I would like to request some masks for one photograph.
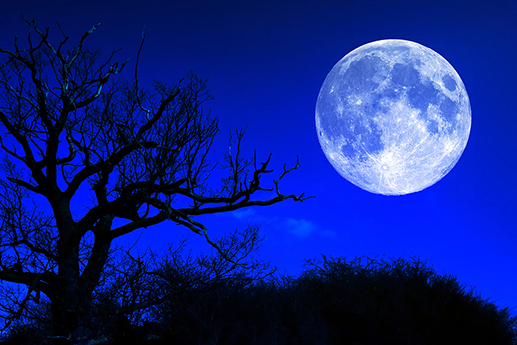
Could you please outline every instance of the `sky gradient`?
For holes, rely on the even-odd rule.
[[[129,58],[130,62],[122,76],[131,79],[143,26],[147,35],[139,67],[142,85],[149,86],[154,79],[173,84],[191,70],[201,78],[209,78],[208,87],[215,99],[208,104],[213,115],[218,117],[221,131],[214,146],[212,160],[220,159],[227,148],[229,128],[247,127],[242,150],[251,158],[255,148],[260,162],[272,153],[273,174],[262,178],[267,187],[281,173],[283,164],[294,165],[299,155],[301,167],[284,178],[281,185],[282,192],[317,196],[302,203],[287,201],[270,207],[244,209],[228,214],[200,217],[214,239],[236,228],[242,229],[249,224],[260,224],[265,240],[258,256],[278,267],[280,273],[297,274],[302,271],[303,260],[325,255],[352,258],[356,256],[418,257],[425,260],[439,272],[455,275],[462,282],[475,286],[478,293],[502,307],[516,307],[512,312],[517,315],[517,176],[516,101],[517,5],[516,1],[268,1],[64,1],[21,1],[3,6],[0,16],[0,46],[11,50],[14,36],[25,39],[28,27],[19,15],[35,19],[40,27],[50,26],[55,42],[60,38],[56,20],[74,42],[95,24],[103,23],[87,42],[89,47],[100,47],[107,57],[113,49],[124,48],[116,55],[122,61]],[[389,38],[415,41],[434,50],[451,63],[465,83],[472,107],[472,128],[467,146],[460,160],[450,173],[435,185],[415,194],[387,197],[366,192],[342,178],[327,161],[317,139],[314,120],[315,103],[323,81],[334,64],[350,51],[369,42]],[[146,230],[137,246],[158,248],[189,234],[189,230],[169,223]],[[189,239],[194,252],[209,252],[210,248],[202,238],[192,234]],[[138,235],[122,239],[121,243],[132,243]]]

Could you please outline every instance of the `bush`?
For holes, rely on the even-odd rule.
[[[185,277],[175,276],[184,286],[189,277],[196,276],[196,283],[165,302],[146,310],[147,320],[127,315],[105,324],[105,334],[99,334],[96,339],[105,339],[100,344],[124,344],[137,341],[141,344],[207,345],[212,344],[237,345],[243,344],[266,345],[438,345],[509,345],[516,344],[515,326],[517,319],[511,318],[508,309],[498,309],[494,304],[478,295],[473,289],[449,275],[438,275],[430,266],[418,259],[413,260],[374,258],[336,259],[323,257],[322,261],[310,260],[303,275],[296,277],[263,275],[261,279],[254,279],[243,272],[222,278],[213,277],[211,270],[195,265],[180,271],[181,264],[192,265],[193,261],[176,260],[175,273],[184,272]],[[41,336],[42,329],[33,323],[12,333],[2,344],[35,344],[34,337]]]

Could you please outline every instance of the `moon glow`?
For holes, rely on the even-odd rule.
[[[471,126],[471,107],[465,87],[457,72],[442,56],[430,49],[411,41],[390,39],[372,42],[355,49],[340,60],[328,74],[320,90],[316,105],[316,126],[319,142],[327,158],[338,173],[353,184],[372,193],[388,195],[402,195],[420,191],[434,184],[446,175],[458,161],[467,144]]]

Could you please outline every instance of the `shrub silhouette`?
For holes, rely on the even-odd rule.
[[[309,261],[307,270],[298,278],[282,277],[240,288],[199,295],[183,304],[175,304],[175,314],[164,323],[172,335],[190,337],[188,344],[362,344],[366,345],[401,344],[415,345],[440,344],[512,344],[514,319],[510,318],[508,309],[498,309],[494,304],[482,298],[471,288],[458,282],[454,276],[437,274],[433,269],[420,260],[387,260],[383,258],[357,258],[350,261],[324,258],[323,262]]]
[[[493,304],[477,295],[473,289],[459,283],[455,277],[448,275],[438,275],[434,270],[418,259],[410,261],[400,259],[394,260],[358,258],[348,262],[343,259],[324,260],[321,266],[314,262],[309,263],[313,267],[304,273],[305,277],[311,281],[312,294],[317,296],[321,312],[329,327],[329,344],[336,344],[486,344],[512,344],[513,333],[510,325],[516,320],[510,319],[508,309],[500,310]]]
[[[131,323],[129,319],[121,320],[112,331],[114,335],[101,344],[125,344],[138,340],[140,344],[206,345],[210,344],[299,345],[456,345],[514,345],[516,318],[511,318],[507,308],[501,309],[477,294],[473,288],[459,282],[453,275],[438,275],[434,269],[419,259],[356,258],[351,260],[322,257],[321,261],[309,260],[304,272],[298,277],[269,275],[259,280],[251,280],[245,275],[235,275],[230,279],[214,279],[199,269],[195,287],[148,310],[149,320],[139,324]],[[5,344],[18,344],[13,338]],[[185,270],[186,274],[193,274],[192,270]],[[177,277],[183,281],[189,277]]]

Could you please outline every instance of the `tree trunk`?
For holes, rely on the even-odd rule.
[[[63,300],[53,301],[51,305],[52,315],[54,339],[54,345],[69,345],[73,344],[72,337],[73,332],[77,329],[78,323],[78,318],[77,311],[73,311],[74,303],[70,299],[65,297]]]
[[[55,295],[51,302],[52,319],[54,327],[54,344],[59,345],[68,345],[73,343],[73,332],[77,329],[78,325],[80,307],[81,303],[81,295],[79,285],[78,252],[78,246],[73,249],[68,248],[62,251],[60,257],[65,259],[59,264],[59,285],[55,290]]]
[[[52,319],[54,326],[54,345],[74,345],[81,336],[76,332],[80,326],[86,326],[91,317],[93,291],[99,280],[105,263],[109,255],[111,240],[97,234],[87,264],[82,273],[80,272],[79,263],[80,236],[75,235],[78,233],[77,224],[70,218],[61,225],[67,230],[62,232],[61,239],[57,247],[59,255],[58,266],[59,266],[58,281],[54,290],[55,294],[51,300]],[[99,230],[110,230],[112,217],[100,223]]]
[[[60,201],[54,209],[54,213],[56,216],[56,224],[60,234],[60,238],[57,244],[58,262],[58,280],[54,289],[55,293],[51,301],[51,305],[52,319],[54,331],[54,344],[59,345],[68,345],[73,344],[74,339],[73,334],[78,327],[82,301],[84,297],[80,290],[79,277],[79,252],[80,238],[76,224],[73,219],[69,210],[69,199]]]

